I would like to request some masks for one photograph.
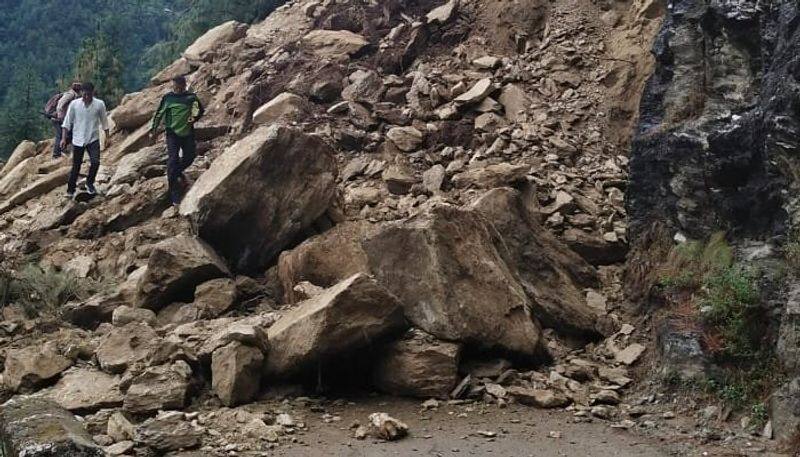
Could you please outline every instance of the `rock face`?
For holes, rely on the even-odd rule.
[[[283,126],[261,127],[234,145],[214,162],[193,186],[181,204],[180,213],[191,218],[197,227],[200,236],[231,261],[237,270],[251,270],[264,266],[278,255],[281,250],[291,243],[300,231],[308,227],[327,210],[333,197],[336,166],[330,148],[320,139]]]
[[[202,61],[209,57],[213,52],[223,44],[236,41],[245,36],[249,27],[245,24],[234,21],[228,21],[213,28],[200,37],[188,48],[184,51],[183,56],[189,61]]]
[[[372,345],[387,335],[403,329],[405,322],[399,301],[371,278],[363,274],[357,274],[302,303],[279,319],[268,331],[271,351],[266,364],[268,374],[275,377],[287,376],[298,372],[328,358],[345,356],[349,352]]]
[[[409,338],[390,344],[375,366],[373,378],[376,387],[386,393],[424,398],[446,398],[458,381],[458,367],[461,350],[460,345],[441,341],[419,332]]]
[[[282,119],[286,119],[303,114],[305,111],[305,100],[301,97],[292,93],[284,92],[257,109],[253,115],[253,124],[270,124]]]
[[[214,351],[211,364],[212,376],[212,388],[216,394],[225,405],[232,406],[248,402],[254,399],[259,390],[264,360],[264,356],[261,349],[245,345],[235,341]]]
[[[3,455],[9,455],[31,457],[105,457],[103,450],[93,442],[92,438],[74,416],[51,401],[39,398],[27,397],[12,400],[4,404],[0,409],[0,426],[3,438]]]
[[[791,68],[799,62],[796,51],[800,37],[792,19],[798,12],[798,6],[788,3],[765,9],[753,7],[750,2],[713,2],[687,1],[670,10],[654,49],[658,66],[643,95],[639,128],[633,142],[630,166],[630,186],[626,194],[634,239],[657,220],[694,238],[702,238],[716,230],[731,227],[754,234],[768,234],[787,218],[780,192],[785,180],[773,164],[799,145],[796,135],[788,133],[798,131],[800,124],[791,106],[798,100]]]
[[[181,235],[161,242],[154,246],[148,260],[147,269],[139,280],[136,300],[137,306],[158,310],[175,301],[192,301],[197,286],[208,280],[229,275],[228,270],[223,260],[219,258],[213,250],[199,239],[192,237]]]
[[[772,422],[774,433],[774,438],[780,442],[788,443],[797,438],[797,433],[800,428],[800,378],[795,378],[785,384],[772,394],[769,401],[769,416]]]
[[[6,385],[15,391],[37,387],[57,376],[72,365],[72,361],[57,353],[54,349],[47,347],[28,347],[23,349],[9,351],[6,356],[3,377]]]

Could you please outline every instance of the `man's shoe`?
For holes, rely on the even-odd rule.
[[[87,184],[86,186],[86,190],[89,195],[96,195],[97,193],[97,191],[94,185]]]
[[[71,200],[75,198],[75,193],[74,191],[70,192],[68,190],[65,195],[67,199]]]

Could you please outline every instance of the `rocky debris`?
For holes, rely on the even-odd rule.
[[[121,327],[115,327],[102,338],[96,352],[97,359],[102,369],[110,373],[122,373],[133,364],[147,360],[159,345],[161,340],[154,330],[146,323],[134,322]]]
[[[107,423],[106,434],[112,438],[113,440],[118,442],[131,440],[134,439],[136,427],[123,412],[117,411],[108,418]]]
[[[448,0],[446,3],[432,10],[426,15],[427,23],[430,24],[444,24],[450,21],[458,11],[460,0]]]
[[[454,99],[455,102],[464,105],[470,105],[479,103],[487,97],[495,90],[491,78],[484,78],[476,83],[468,90]]]
[[[147,420],[136,428],[134,439],[135,444],[148,447],[159,453],[166,453],[171,451],[190,450],[198,447],[202,444],[203,429],[186,421],[183,413],[172,411],[167,411],[154,418]]]
[[[264,362],[264,355],[261,349],[245,345],[239,342],[235,341],[213,351],[211,368],[212,374],[212,388],[216,394],[225,405],[232,406],[248,402],[254,399],[259,390]]]
[[[300,231],[308,227],[327,210],[333,197],[336,168],[330,148],[317,138],[286,127],[272,126],[258,129],[234,145],[218,158],[193,186],[181,204],[180,213],[191,218],[197,227],[200,237],[207,241],[232,262],[237,270],[247,270],[264,266],[289,244]]]
[[[62,377],[54,387],[45,392],[45,396],[67,410],[77,412],[97,411],[103,408],[110,408],[120,406],[123,401],[123,396],[120,390],[120,377],[109,375],[98,370],[80,367],[71,369],[63,373]]]
[[[227,43],[232,43],[244,37],[248,29],[248,25],[233,21],[228,21],[213,28],[201,36],[183,52],[183,57],[192,62],[197,62],[205,60],[211,57],[218,48]]]
[[[340,96],[345,100],[353,102],[365,103],[373,105],[380,102],[383,96],[385,88],[382,79],[375,71],[367,70],[358,70],[347,77],[350,84],[343,88]]]
[[[345,30],[315,30],[308,33],[302,40],[305,46],[312,52],[318,56],[330,58],[347,55],[352,56],[359,52],[369,44],[367,40],[361,35]]]
[[[114,189],[115,186],[126,184],[132,184],[143,176],[146,177],[154,177],[163,175],[166,164],[166,156],[162,147],[156,146],[142,148],[137,152],[125,155],[117,164],[115,171],[108,184],[108,189]]]
[[[51,401],[32,397],[18,397],[7,402],[0,407],[0,425],[3,437],[3,452],[12,455],[31,457],[75,456],[86,457],[104,457],[103,449],[95,444],[80,422],[74,416]]]
[[[147,262],[147,267],[138,282],[138,287],[136,299],[137,306],[157,310],[175,301],[191,301],[194,296],[195,288],[204,282],[209,280],[229,275],[227,267],[212,249],[199,239],[192,237],[182,235],[162,241],[153,247]]]
[[[133,308],[123,305],[114,309],[112,316],[112,324],[117,327],[123,327],[131,322],[144,323],[153,326],[156,321],[156,315],[152,310],[141,308]]]
[[[226,278],[221,278],[205,282],[197,287],[195,293],[194,306],[196,306],[200,317],[205,318],[214,318],[218,317],[232,308],[238,303],[238,293],[236,284],[233,280]]]
[[[123,406],[125,410],[133,414],[145,414],[161,410],[178,409],[185,407],[189,397],[190,385],[192,370],[186,362],[181,360],[168,365],[163,365],[146,368],[144,372],[132,379],[131,383],[126,392]]]
[[[271,124],[283,119],[290,119],[302,115],[305,111],[305,100],[299,96],[285,91],[266,103],[254,112],[252,122],[257,125],[262,124]]]
[[[643,354],[646,349],[643,345],[637,343],[633,343],[615,354],[616,360],[623,363],[627,365],[631,365],[637,361],[639,357]]]
[[[7,198],[0,206],[0,215],[1,215],[35,198],[42,196],[59,187],[66,185],[69,174],[69,167],[58,169],[40,177],[33,182]]]
[[[29,390],[41,386],[59,375],[73,364],[73,361],[62,355],[51,345],[42,346],[30,346],[22,349],[10,350],[6,353],[3,376],[3,381],[12,391]]]
[[[446,398],[458,382],[458,366],[460,359],[461,347],[457,344],[437,340],[421,332],[411,332],[407,338],[390,344],[379,358],[375,365],[373,378],[376,388],[386,393],[424,398]]]
[[[513,386],[506,388],[506,392],[519,403],[540,408],[560,408],[568,405],[570,401],[566,396],[559,392],[549,389],[535,389]]]
[[[410,152],[416,150],[422,142],[424,138],[422,132],[413,127],[394,127],[387,132],[387,137],[391,140],[393,144],[403,151]]]
[[[181,350],[193,358],[210,363],[214,351],[232,342],[236,341],[259,349],[267,354],[270,345],[266,331],[275,321],[276,317],[273,313],[242,318],[222,318],[210,320],[200,320],[175,327],[165,338],[166,343]]]
[[[395,441],[408,435],[408,426],[404,423],[390,416],[386,413],[374,413],[369,416],[369,422],[370,426],[369,430],[369,434],[375,437],[388,441]]]
[[[402,329],[405,325],[400,302],[373,279],[363,274],[356,274],[299,305],[281,317],[267,332],[272,349],[266,363],[267,373],[274,377],[284,377],[335,357],[343,358],[353,351],[372,345],[377,341]]]

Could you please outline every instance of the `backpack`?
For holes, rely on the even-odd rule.
[[[63,92],[59,92],[51,97],[46,104],[44,108],[44,114],[48,117],[53,119],[57,118],[57,113],[56,113],[59,101],[60,101],[64,94]]]

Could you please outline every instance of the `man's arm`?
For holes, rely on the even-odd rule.
[[[62,136],[61,145],[66,146],[69,133],[72,130],[74,121],[74,112],[72,108],[72,104],[70,103],[67,108],[67,112],[64,119],[62,126]]]
[[[162,98],[158,108],[157,109],[152,120],[151,127],[151,134],[155,135],[163,119],[165,113],[166,105],[166,96],[162,97]]]
[[[105,103],[101,103],[100,118],[101,127],[104,131],[105,135],[105,144],[107,148],[110,143],[110,131],[108,117],[107,109]]]
[[[190,122],[194,123],[198,121],[204,114],[204,107],[199,99],[195,94],[192,104],[192,108],[191,113]]]

